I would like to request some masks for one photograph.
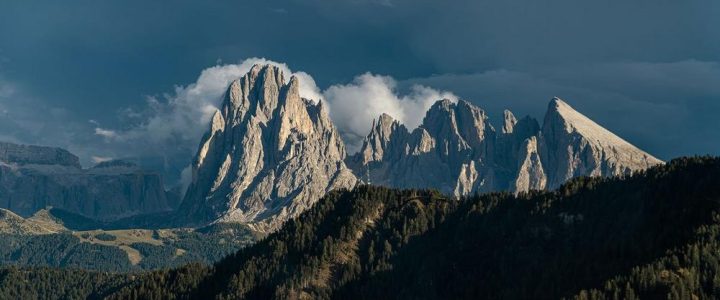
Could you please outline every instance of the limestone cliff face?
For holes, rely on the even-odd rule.
[[[575,110],[559,98],[555,98],[549,103],[542,130],[542,136],[541,150],[543,164],[547,166],[548,187],[553,188],[557,187],[569,179],[583,175],[594,176],[608,176],[627,175],[635,171],[641,170],[663,162],[630,144]]]
[[[46,207],[55,207],[98,220],[108,221],[130,216],[172,210],[172,204],[168,202],[160,175],[143,171],[136,166],[125,162],[107,162],[90,169],[81,169],[76,156],[63,149],[46,147],[18,145],[7,143],[0,143],[0,208],[6,208],[22,216],[27,217]]]
[[[286,82],[283,74],[277,67],[256,65],[244,76],[230,85],[221,108],[213,117],[209,130],[203,138],[193,164],[193,179],[181,206],[181,212],[190,219],[201,222],[214,220],[247,223],[260,230],[273,230],[290,218],[298,215],[330,190],[353,187],[358,181],[345,164],[345,147],[324,106],[299,97],[299,80],[294,76]]]
[[[516,176],[510,188],[510,191],[517,192],[533,190],[541,190],[546,188],[547,180],[538,149],[537,137],[533,136],[524,140],[518,156],[518,164]]]
[[[502,178],[496,186],[496,190],[523,191],[528,189],[518,189],[516,180],[520,174],[527,171],[522,169],[527,166],[523,164],[528,154],[528,150],[535,152],[532,148],[537,146],[537,135],[539,135],[540,127],[536,120],[528,116],[523,118],[518,121],[510,110],[504,111],[504,124],[502,133],[498,135],[496,151],[496,162],[495,166],[498,177]],[[528,140],[535,137],[535,142]]]
[[[0,142],[0,161],[5,162],[10,162],[18,164],[52,165],[65,166],[80,168],[79,158],[68,151],[60,148],[29,145],[22,145],[4,142]]]
[[[348,159],[348,163],[362,180],[375,184],[406,188],[435,188],[458,197],[477,192],[498,191],[518,192],[557,187],[569,179],[579,176],[616,176],[647,168],[662,162],[628,143],[576,111],[560,99],[552,99],[542,129],[536,120],[526,117],[519,120],[509,111],[505,111],[501,131],[497,133],[481,109],[465,101],[454,103],[448,100],[437,101],[428,111],[421,126],[410,133],[405,127],[386,115],[381,116],[373,126],[359,152]]]
[[[491,191],[496,181],[495,172],[491,167],[494,163],[495,132],[484,111],[466,101],[454,103],[446,99],[437,102],[429,109],[421,125],[410,133],[405,127],[386,115],[380,117],[364,142],[359,153],[349,159],[349,163],[360,178],[373,184],[400,187],[423,188],[436,188],[448,194],[463,195],[476,191]]]

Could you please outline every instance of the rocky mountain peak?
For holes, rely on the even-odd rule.
[[[609,176],[627,174],[661,162],[611,133],[575,110],[558,97],[550,101],[543,126],[536,120],[528,116],[518,119],[508,110],[504,111],[501,135],[496,133],[483,110],[467,101],[452,102],[446,99],[438,101],[430,107],[421,125],[410,134],[406,134],[403,127],[382,117],[374,123],[360,152],[348,160],[357,174],[369,173],[369,179],[375,184],[406,188],[431,187],[459,197],[470,193],[503,190],[518,192],[536,189],[553,188],[571,178],[578,176]]]
[[[0,161],[7,163],[12,163],[22,165],[30,164],[39,165],[57,165],[77,168],[81,168],[78,157],[66,150],[62,148],[15,144],[4,142],[0,142]]]
[[[229,86],[221,110],[214,116],[209,129],[201,141],[193,168],[193,179],[180,209],[190,218],[201,217],[195,221],[202,222],[215,220],[248,223],[261,230],[272,230],[289,218],[296,216],[329,191],[336,188],[350,188],[358,181],[344,163],[345,147],[323,104],[301,98],[299,91],[300,80],[293,76],[286,83],[281,69],[271,65],[255,65],[249,72]]]
[[[386,143],[390,140],[393,133],[402,125],[392,117],[390,115],[383,113],[377,120],[373,120],[373,126],[370,134],[371,138]]]
[[[359,153],[349,159],[350,165],[364,179],[367,172],[373,184],[404,187],[433,187],[449,194],[468,193],[478,188],[483,189],[493,180],[492,172],[486,168],[493,158],[492,151],[495,140],[495,132],[483,110],[469,102],[461,100],[455,103],[447,99],[436,101],[429,109],[421,125],[410,133],[405,127],[387,116],[382,116],[373,125]]]
[[[488,117],[483,110],[467,101],[461,100],[455,103],[448,99],[442,99],[433,104],[426,114],[420,127],[424,130],[439,143],[447,148],[446,151],[463,151],[474,147],[479,149],[484,148],[483,143],[487,141],[486,137],[491,134],[494,138],[495,130],[488,121]]]
[[[386,113],[382,113],[378,118],[377,120],[373,120],[373,124],[372,126],[375,130],[376,131],[381,132],[385,132],[385,133],[389,132],[394,125],[398,124],[400,123],[393,118],[393,117]]]
[[[249,72],[239,79],[232,82],[225,97],[221,110],[225,118],[231,120],[232,124],[242,123],[247,114],[251,112],[258,122],[264,123],[272,118],[271,113],[274,111],[278,104],[280,93],[280,87],[285,85],[284,75],[278,67],[270,65],[254,65]]]
[[[515,126],[517,122],[517,120],[513,113],[509,110],[505,109],[503,113],[504,120],[503,121],[502,133],[504,134],[508,134],[512,133]]]
[[[516,192],[534,190],[540,190],[545,189],[547,180],[538,149],[538,141],[536,137],[532,136],[523,141],[518,157],[517,175],[510,188],[511,191]]]
[[[616,146],[628,151],[635,152],[641,151],[626,141],[577,111],[560,98],[555,97],[550,102],[548,106],[548,110],[545,117],[544,127],[551,131],[555,130],[562,131],[568,134],[578,134],[590,140],[603,144]]]
[[[442,130],[448,130],[455,131],[457,128],[457,124],[455,118],[455,110],[456,104],[448,99],[443,99],[434,103],[427,112],[423,120],[421,127],[431,130],[439,131]]]
[[[400,135],[404,137],[408,137],[409,133],[407,129],[390,115],[383,113],[375,120],[373,120],[372,126],[369,134],[365,137],[361,149],[355,157],[349,162],[354,166],[362,166],[373,161],[383,161],[385,154],[393,145],[389,144],[394,140],[400,140],[393,136],[396,135]]]
[[[662,163],[662,161],[639,149],[577,111],[564,101],[556,97],[550,101],[542,129],[542,148],[544,164],[553,167],[548,175],[548,187],[554,188],[571,178],[584,175],[597,176],[626,175],[635,171],[645,169],[651,166]]]
[[[402,124],[385,113],[374,120],[359,152],[346,158],[344,145],[323,104],[302,98],[299,93],[300,79],[292,76],[287,82],[280,68],[266,65],[255,65],[247,74],[230,84],[221,108],[213,117],[209,130],[201,141],[193,168],[193,178],[180,210],[200,223],[215,220],[247,223],[259,230],[273,230],[286,220],[299,214],[330,190],[355,186],[359,177],[370,183],[405,188],[433,188],[460,197],[471,193],[504,190],[518,192],[535,189],[554,188],[566,180],[580,175],[607,176],[623,174],[648,167],[660,161],[631,145],[576,111],[558,97],[550,101],[543,126],[529,116],[518,119],[508,110],[504,111],[501,132],[497,134],[484,110],[467,101],[438,100],[428,109],[420,126],[411,132]]]

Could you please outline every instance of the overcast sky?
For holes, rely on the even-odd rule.
[[[258,57],[286,64],[286,68],[315,81],[307,89],[333,102],[333,116],[350,140],[369,125],[365,116],[346,123],[335,116],[351,115],[347,108],[370,106],[370,114],[381,108],[392,110],[405,122],[416,123],[422,116],[417,112],[431,97],[456,97],[470,101],[485,109],[497,125],[505,107],[519,116],[528,114],[541,120],[549,99],[557,95],[589,117],[639,147],[662,159],[695,154],[720,154],[720,1],[620,0],[596,1],[557,0],[451,1],[401,0],[221,1],[3,1],[0,5],[0,140],[67,147],[80,156],[86,166],[105,158],[148,155],[171,156],[176,160],[189,162],[209,108],[217,101],[217,84],[224,84]],[[157,133],[161,141],[142,141]],[[200,129],[183,128],[189,124]]]

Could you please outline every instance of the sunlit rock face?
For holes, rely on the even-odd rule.
[[[496,191],[520,192],[553,188],[571,178],[584,175],[607,176],[626,174],[661,162],[624,141],[583,116],[558,99],[552,99],[543,126],[531,117],[517,118],[509,111],[505,111],[500,131],[495,129],[482,109],[466,101],[439,100],[429,108],[420,126],[412,131],[386,113],[375,120],[358,153],[348,157],[340,135],[329,117],[325,104],[300,97],[298,77],[287,79],[277,67],[257,64],[245,75],[229,85],[220,109],[214,114],[208,131],[201,140],[193,165],[193,178],[180,208],[180,215],[193,225],[213,222],[237,222],[249,224],[257,230],[271,231],[279,227],[283,222],[300,214],[328,192],[334,189],[353,187],[359,182],[405,188],[433,188],[458,198],[469,194]]]
[[[663,162],[632,145],[575,110],[559,98],[555,98],[549,103],[542,130],[540,148],[543,163],[546,167],[546,172],[548,179],[548,187],[553,188],[557,187],[569,179],[580,176],[610,176],[627,175]]]
[[[359,152],[346,160],[358,177],[373,184],[405,188],[435,188],[442,192],[460,197],[478,192],[499,191],[519,192],[557,187],[569,179],[580,176],[614,176],[628,174],[663,162],[618,137],[573,109],[562,100],[555,98],[550,102],[543,126],[529,116],[519,120],[509,111],[505,111],[501,131],[496,133],[483,110],[465,101],[454,103],[448,100],[440,100],[429,109],[421,125],[410,133],[404,126],[387,115],[383,115],[375,121]]]
[[[463,195],[476,191],[488,191],[493,190],[497,180],[495,171],[491,167],[494,162],[496,134],[484,111],[466,101],[453,102],[445,99],[435,103],[427,112],[421,125],[411,132],[387,115],[380,116],[366,138],[360,151],[348,160],[356,174],[363,174],[360,178],[373,184],[398,187],[419,188],[435,188],[449,194]]]
[[[324,104],[299,97],[299,78],[293,77],[286,81],[283,74],[277,67],[256,65],[246,75],[232,83],[227,90],[221,109],[213,116],[209,130],[202,139],[193,164],[193,179],[181,206],[181,214],[196,222],[218,221],[248,223],[257,229],[267,231],[275,229],[288,219],[297,216],[329,191],[340,188],[352,188],[358,181],[345,164],[345,147],[337,130],[330,119]]]
[[[0,143],[0,207],[8,209],[26,218],[45,207],[55,207],[98,220],[109,221],[131,216],[172,210],[174,203],[168,200],[162,180],[158,174],[144,171],[130,163],[119,161],[106,162],[89,169],[81,169],[78,157],[63,149],[58,148]]]

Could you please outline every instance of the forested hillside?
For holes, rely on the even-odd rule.
[[[251,244],[255,239],[254,234],[246,226],[238,224],[217,224],[198,229],[181,229],[143,230],[139,229],[74,231],[67,230],[51,234],[0,234],[0,264],[22,267],[55,267],[117,272],[125,272],[177,267],[192,262],[211,264],[247,245]]]
[[[380,299],[394,298],[411,299],[498,298],[512,299],[605,298],[713,298],[720,290],[720,159],[704,157],[678,159],[625,178],[578,178],[554,191],[515,195],[504,193],[485,194],[456,202],[433,191],[401,190],[364,186],[352,190],[331,193],[302,215],[251,247],[245,248],[210,267],[195,265],[131,276],[76,271],[60,280],[51,275],[41,276],[46,270],[5,270],[0,277],[0,298],[30,296],[53,298],[63,295],[125,299],[293,298]],[[17,278],[32,278],[49,283],[28,282]],[[48,274],[63,274],[72,271],[54,271]],[[57,288],[64,293],[52,293]]]

